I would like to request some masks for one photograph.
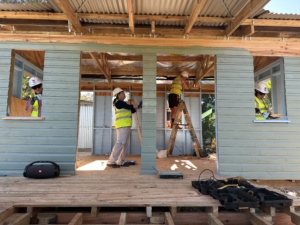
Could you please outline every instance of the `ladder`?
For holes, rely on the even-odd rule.
[[[184,101],[180,99],[176,113],[175,119],[172,128],[172,130],[168,144],[167,151],[168,156],[172,154],[176,139],[178,128],[178,126],[176,125],[180,120],[181,115],[181,111],[183,111],[189,132],[190,133],[193,144],[194,149],[197,156],[198,157],[205,157],[203,153],[203,151],[201,147],[192,124],[192,122],[185,103]]]

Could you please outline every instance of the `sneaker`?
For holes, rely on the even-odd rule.
[[[107,164],[108,167],[116,168],[120,168],[120,165],[114,163],[112,164]]]
[[[124,161],[130,164],[131,165],[136,165],[136,161],[134,160],[127,160],[129,161]]]
[[[130,165],[130,163],[126,161],[122,163],[121,162],[121,166],[125,167],[129,167]]]
[[[178,129],[182,129],[182,126],[181,126],[177,124],[172,124],[172,128]]]

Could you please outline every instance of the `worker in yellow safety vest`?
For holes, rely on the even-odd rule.
[[[269,110],[269,105],[266,99],[265,100],[265,95],[269,93],[269,90],[265,82],[259,82],[255,87],[255,112],[256,120],[264,120],[269,119],[271,112],[270,108]]]
[[[26,105],[26,111],[30,112],[32,117],[41,117],[42,111],[42,90],[43,92],[42,81],[37,77],[31,77],[29,80],[29,86],[30,86],[32,90],[32,94],[29,95],[29,98]]]
[[[189,75],[190,74],[186,71],[182,71],[181,76],[177,76],[173,81],[168,96],[169,106],[171,110],[171,126],[175,125],[177,126],[179,125],[174,124],[174,121],[176,116],[176,112],[178,107],[180,96],[182,92],[183,88],[188,89],[188,86],[187,79]]]
[[[115,110],[115,125],[117,136],[116,142],[113,147],[107,165],[113,168],[118,168],[121,166],[127,166],[132,165],[129,161],[125,161],[125,154],[126,148],[128,144],[130,136],[132,123],[132,114],[135,113],[137,109],[131,104],[129,104],[124,101],[126,97],[124,91],[120,88],[115,88],[111,94],[115,97],[113,103]],[[141,104],[136,108],[141,108]]]

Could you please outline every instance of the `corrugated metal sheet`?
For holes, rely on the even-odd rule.
[[[266,13],[268,14],[264,14],[258,17],[260,19],[269,19],[286,20],[300,20],[300,14],[284,14],[270,13]]]
[[[196,0],[146,0],[135,0],[133,3],[133,11],[135,15],[147,15],[170,16],[187,16],[187,20],[191,12]],[[68,0],[75,13],[88,13],[111,14],[121,14],[128,15],[127,0],[96,0]],[[250,0],[209,0],[204,7],[198,16],[209,17],[234,18]],[[62,12],[53,0],[49,0],[45,3],[23,4],[8,4],[6,3],[0,4],[0,11],[24,11],[31,12],[29,11],[48,12]],[[298,20],[300,19],[300,15],[286,14],[280,14],[268,13],[260,16],[257,18],[264,19],[287,19]],[[122,20],[109,20],[83,19],[84,22],[92,23],[115,24],[121,24],[128,25],[128,19]],[[173,26],[184,26],[187,21],[181,21],[177,22],[171,21],[156,21],[156,25]],[[205,26],[222,27],[227,25],[227,23],[203,22],[196,22],[193,26]],[[135,20],[135,25],[150,25],[151,21],[141,21]],[[259,14],[265,10],[260,10]]]
[[[59,8],[54,2],[55,1],[49,1],[42,3],[24,4],[15,4],[1,3],[0,6],[0,11],[18,11],[35,12],[55,12],[60,13],[62,12]]]
[[[80,108],[80,116],[79,125],[78,144],[78,149],[92,149],[93,137],[93,104],[91,103],[81,103]]]

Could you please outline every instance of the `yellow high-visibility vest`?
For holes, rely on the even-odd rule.
[[[125,109],[124,108],[118,109],[116,106],[115,108],[115,119],[116,117],[115,126],[116,128],[129,127],[133,126],[132,125],[132,114],[131,110]]]
[[[33,103],[32,108],[31,117],[38,117],[39,102],[37,99],[34,104]],[[29,98],[36,97],[36,94],[34,94],[29,96],[31,97]]]
[[[181,95],[182,89],[182,77],[176,77],[173,81],[171,86],[170,93],[170,94],[174,94]]]
[[[261,115],[265,112],[268,112],[269,106],[264,99],[262,100],[261,100],[255,96],[255,108],[258,108],[260,111],[260,113],[255,113],[256,119],[257,120],[266,120],[266,118],[265,118]]]

